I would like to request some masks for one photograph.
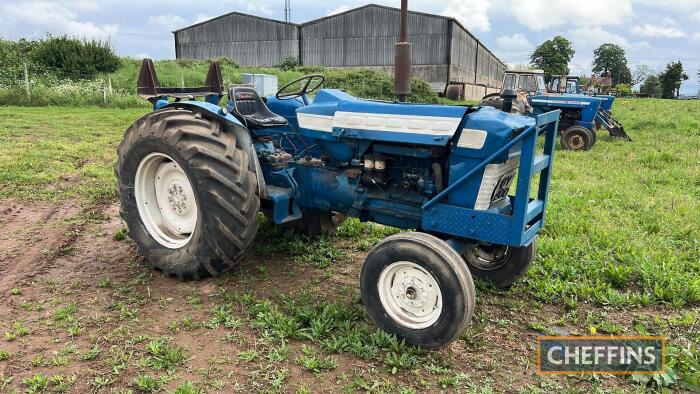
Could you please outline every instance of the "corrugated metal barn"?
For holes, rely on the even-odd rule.
[[[345,68],[370,68],[393,72],[394,44],[398,41],[400,10],[395,8],[371,4],[365,6],[298,25],[234,12],[214,19],[175,31],[176,57],[181,58],[206,59],[216,57],[227,57],[242,65],[259,66],[274,66],[289,56],[298,58],[301,64]],[[505,65],[453,18],[411,11],[409,15],[409,40],[412,44],[413,75],[426,81],[437,91],[444,92],[449,84],[463,84],[466,98],[475,99],[499,90]]]
[[[225,57],[230,58],[238,64],[250,66],[273,66],[282,62],[285,58],[292,57],[299,58],[299,26],[295,24],[234,12],[222,16],[181,29],[174,32],[175,39],[176,57],[202,60],[217,57]]]

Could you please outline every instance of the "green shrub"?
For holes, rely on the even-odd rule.
[[[286,58],[276,67],[284,71],[288,71],[297,69],[300,65],[298,59],[295,57],[291,56]]]
[[[87,41],[65,36],[54,37],[49,35],[38,43],[31,53],[31,57],[35,63],[41,65],[58,74],[71,79],[78,79],[92,77],[99,73],[110,73],[116,71],[120,65],[120,59],[114,52],[107,42],[95,40]]]

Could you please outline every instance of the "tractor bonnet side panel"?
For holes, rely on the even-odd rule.
[[[486,158],[495,153],[517,134],[517,132],[535,124],[535,119],[525,116],[508,114],[491,107],[484,107],[467,115],[459,133],[455,137],[449,159],[449,185],[455,182],[479,164]],[[520,156],[520,146],[516,145],[510,150],[509,154],[505,154],[494,163],[489,165],[478,174],[457,188],[448,195],[448,203],[459,206],[477,209],[488,209],[500,183],[507,183],[500,192],[506,191],[509,184],[508,176],[514,174]]]

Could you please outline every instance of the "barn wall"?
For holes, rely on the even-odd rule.
[[[227,57],[242,65],[251,66],[275,66],[288,57],[297,57],[303,65],[350,68],[369,68],[393,73],[395,44],[398,40],[400,11],[389,7],[370,5],[343,13],[319,19],[300,25],[271,20],[234,12],[175,32],[176,54],[178,58],[206,59],[217,57]],[[465,98],[474,100],[500,89],[504,65],[470,33],[454,20],[446,17],[409,11],[409,40],[412,44],[413,75],[426,81],[438,92],[443,92],[449,82],[465,84]]]
[[[400,14],[398,10],[382,7],[364,7],[351,12],[328,17],[307,23],[301,26],[301,64],[336,67],[368,67],[393,72],[395,45],[399,37],[399,26]],[[449,59],[449,20],[441,17],[409,12],[409,40],[412,44],[413,75],[435,86],[441,85],[442,90],[447,80],[447,66]]]
[[[264,19],[237,13],[233,13],[216,19],[193,26],[176,32],[176,53],[178,58],[187,58],[201,60],[218,57],[227,57],[239,64],[253,66],[275,66],[288,57],[299,58],[298,25]]]

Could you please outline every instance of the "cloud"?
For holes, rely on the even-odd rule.
[[[326,14],[327,16],[330,15],[338,14],[349,10],[350,9],[349,6],[345,5],[340,5],[334,9],[327,12]]]
[[[214,16],[210,16],[202,13],[199,13],[196,17],[194,21],[195,24],[198,23],[206,21],[214,18]]]
[[[490,6],[489,1],[477,0],[450,0],[446,8],[443,10],[442,15],[455,18],[456,19],[469,30],[476,30],[486,32],[490,31],[491,27],[488,14]]]
[[[649,43],[645,41],[633,42],[620,35],[612,33],[598,26],[594,27],[583,27],[571,30],[569,33],[569,37],[577,48],[577,52],[579,52],[578,48],[585,49],[593,49],[605,43],[609,43],[616,44],[627,50],[636,50],[650,48]]]
[[[182,16],[171,14],[163,14],[165,15],[151,16],[148,19],[148,23],[161,26],[171,31],[175,30],[184,26],[188,23]]]
[[[84,22],[77,20],[77,14],[72,10],[53,1],[29,1],[27,2],[5,4],[2,8],[2,12],[6,17],[8,22],[19,24],[28,24],[45,31],[50,30],[57,33],[84,38],[88,38],[107,39],[116,35],[119,30],[119,24],[113,24],[97,25],[92,22]],[[84,7],[88,3],[82,2],[77,3],[83,3]]]
[[[268,16],[273,14],[273,12],[269,7],[267,4],[265,4],[257,2],[252,2],[248,3],[246,12],[253,14],[262,15],[260,14]]]
[[[652,7],[656,7],[661,8],[665,11],[671,10],[676,11],[681,11],[685,12],[697,9],[700,4],[700,1],[696,0],[678,0],[663,2],[656,0],[633,0],[633,3],[646,5]]]
[[[700,42],[700,32],[697,32],[692,34],[691,38],[693,41]]]
[[[525,2],[518,0],[510,0],[509,10],[520,24],[532,30],[539,31],[552,27],[573,25],[583,27],[614,25],[619,25],[633,15],[632,0],[618,0],[614,1],[602,0],[573,1],[551,0],[529,0]]]
[[[533,46],[527,38],[523,34],[519,33],[516,33],[511,36],[501,36],[496,39],[496,43],[499,48],[508,51],[517,51],[525,49],[529,50],[533,48]]]
[[[504,35],[497,38],[496,43],[495,52],[503,61],[515,64],[525,64],[529,63],[529,58],[534,46],[522,33],[516,33],[512,35]]]
[[[630,30],[633,34],[641,36],[650,37],[677,38],[686,37],[686,33],[678,28],[676,22],[670,18],[664,18],[660,24],[651,24],[647,23],[635,26]]]
[[[691,19],[693,19],[697,21],[700,21],[700,10],[698,10],[698,11],[694,13],[691,15]]]

